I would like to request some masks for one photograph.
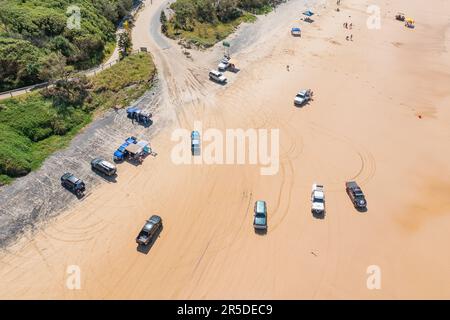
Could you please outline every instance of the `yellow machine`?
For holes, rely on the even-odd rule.
[[[410,18],[406,18],[405,26],[409,28],[414,28],[414,23],[415,23],[414,19]]]

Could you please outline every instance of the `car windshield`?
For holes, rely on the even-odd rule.
[[[303,98],[306,96],[304,94],[300,93],[295,96],[299,98]]]
[[[318,203],[322,203],[325,201],[323,199],[319,198],[314,198],[314,202]]]
[[[265,214],[261,213],[257,213],[256,216],[256,218],[265,218]]]

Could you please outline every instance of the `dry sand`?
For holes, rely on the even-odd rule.
[[[23,239],[0,256],[0,298],[162,298],[166,299],[201,298],[271,298],[276,299],[329,298],[450,298],[450,253],[448,249],[450,220],[450,109],[450,38],[449,4],[447,0],[421,1],[379,1],[383,17],[381,30],[367,30],[366,25],[368,1],[343,0],[340,13],[335,11],[335,4],[314,7],[319,14],[312,25],[303,25],[303,37],[295,39],[289,35],[289,28],[299,16],[303,5],[295,0],[266,17],[280,22],[236,55],[243,69],[223,88],[207,81],[207,70],[212,67],[211,58],[221,47],[195,54],[193,61],[183,58],[175,44],[163,50],[144,31],[161,0],[139,13],[134,39],[137,45],[151,48],[165,84],[166,110],[174,114],[174,123],[151,141],[158,157],[146,159],[142,166],[120,165],[118,183],[101,185],[87,198],[40,231]],[[257,165],[175,166],[170,158],[172,130],[178,127],[191,128],[195,120],[202,120],[204,128],[280,128],[281,162],[278,176],[261,176]],[[147,254],[137,251],[134,238],[150,214],[159,214],[164,219],[165,229]],[[327,213],[324,219],[315,219],[310,212],[310,187],[315,180],[326,185]],[[344,181],[355,178],[366,192],[369,206],[366,214],[355,211],[345,193]],[[252,227],[252,206],[256,199],[265,199],[268,205],[269,231],[265,236],[255,234]],[[294,107],[292,101],[296,92],[303,87],[314,88],[316,98],[311,104],[302,108]],[[79,265],[81,272],[81,290],[68,290],[66,284],[68,265]],[[381,290],[367,290],[367,267],[376,264],[381,268]],[[417,19],[416,29],[410,30],[392,18],[397,11],[403,11]],[[348,31],[341,26],[346,20],[353,23],[353,42],[345,41]]]

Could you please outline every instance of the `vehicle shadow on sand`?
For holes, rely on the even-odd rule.
[[[299,108],[307,107],[309,106],[311,101],[313,100],[311,98],[311,100],[302,104],[295,104],[294,102],[294,107]]]
[[[227,85],[227,82],[220,82],[210,79],[211,82],[215,84],[219,85],[223,87]]]
[[[260,235],[258,236],[263,236],[267,234],[268,232],[268,227],[265,229],[254,229],[255,234]]]
[[[325,214],[326,216],[325,212],[322,213],[312,212],[313,217],[316,219],[323,220],[325,219]]]
[[[76,193],[70,190],[63,186],[62,186],[64,191],[71,194],[71,195],[76,197],[78,200],[82,200],[83,199],[87,196],[86,195],[85,193]]]
[[[240,72],[240,69],[239,68],[236,68],[232,69],[227,69],[227,73],[228,72],[236,74]]]
[[[93,171],[96,175],[100,177],[109,183],[117,183],[117,174],[113,175],[114,176],[109,176],[99,172],[95,171]]]
[[[136,121],[132,122],[133,125],[137,125],[141,126],[145,128],[148,128],[152,126],[154,122],[151,119],[147,122],[139,122],[135,120]]]
[[[148,254],[158,238],[160,237],[160,233],[162,232],[164,227],[162,225],[161,227],[156,233],[148,245],[143,245],[139,244],[136,249],[138,252],[146,255]]]

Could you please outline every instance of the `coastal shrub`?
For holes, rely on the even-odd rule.
[[[129,56],[115,65],[89,80],[89,86],[84,86],[90,98],[70,100],[62,100],[55,104],[55,99],[51,89],[1,101],[0,109],[0,184],[5,184],[11,182],[13,178],[22,176],[38,168],[49,155],[57,150],[67,146],[75,134],[83,127],[91,121],[94,113],[98,110],[102,110],[119,105],[125,106],[148,90],[156,73],[155,66],[149,54],[143,53]]]
[[[271,11],[272,6],[282,2],[282,0],[222,0],[218,1],[212,0],[178,0],[169,6],[175,13],[167,24],[163,24],[162,29],[165,34],[171,38],[182,38],[200,47],[209,47],[224,39],[235,30],[240,23],[245,22],[252,22],[256,19],[253,14],[263,14]]]
[[[90,68],[101,63],[105,56],[105,50],[111,43],[115,43],[115,25],[123,18],[129,14],[133,4],[133,0],[79,0],[75,1],[69,0],[0,0],[0,91],[8,90],[33,84],[40,82],[39,75],[45,66],[42,62],[42,58],[53,52],[58,52],[67,58],[67,63],[79,70]],[[81,17],[81,29],[67,29],[67,20],[71,13],[66,10],[73,5],[79,6]]]
[[[0,136],[0,174],[12,177],[16,177],[25,175],[31,171],[31,157],[30,153],[31,149],[31,141],[26,137],[15,131],[9,127],[1,123],[0,124],[0,132],[2,133]]]

